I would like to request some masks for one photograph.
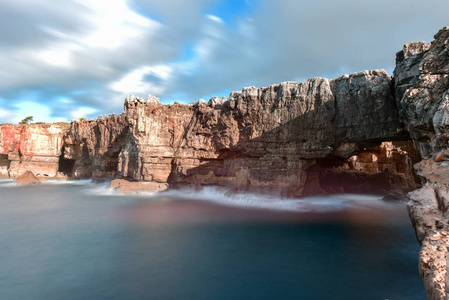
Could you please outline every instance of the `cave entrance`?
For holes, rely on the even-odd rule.
[[[0,154],[0,166],[2,167],[4,166],[9,167],[10,162],[8,158],[8,154]]]
[[[408,192],[419,188],[421,184],[419,179],[414,172],[413,165],[421,159],[412,142],[413,141],[394,141],[392,142],[383,142],[379,145],[354,152],[349,158],[334,157],[320,158],[316,160],[316,164],[311,167],[307,170],[307,180],[304,193],[307,195],[345,193],[361,193],[391,195],[403,195]]]
[[[117,173],[118,169],[118,163],[120,151],[122,149],[114,149],[114,151],[109,151],[105,153],[103,158],[104,164],[105,172],[114,174]]]
[[[72,175],[73,169],[75,164],[75,160],[73,159],[67,159],[62,156],[64,155],[61,155],[59,159],[59,163],[58,172],[60,172],[67,176],[71,177]]]
[[[8,155],[6,154],[0,154],[0,176],[7,176],[8,174],[8,170],[10,165],[10,161],[8,159]]]

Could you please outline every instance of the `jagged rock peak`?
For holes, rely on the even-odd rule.
[[[191,105],[194,107],[206,107],[208,104],[208,102],[203,99],[199,99],[201,100],[196,101]]]
[[[375,69],[373,70],[366,70],[349,74],[344,74],[336,78],[330,80],[332,80],[332,81],[344,79],[353,78],[363,77],[382,76],[389,76],[387,72],[383,69]]]
[[[160,100],[159,98],[153,95],[149,94],[148,95],[146,99],[146,104],[150,104],[155,105],[159,104],[159,100]]]
[[[134,95],[130,94],[125,99],[125,104],[124,102],[125,109],[129,107],[133,107],[138,105],[139,104],[144,104],[144,103],[143,99]]]
[[[403,50],[397,53],[400,55],[402,54],[404,58],[408,58],[412,56],[420,54],[429,50],[430,46],[430,44],[423,41],[419,41],[421,42],[414,42],[408,43],[403,46]]]
[[[445,26],[447,27],[444,27],[438,31],[439,32],[434,35],[435,40],[440,39],[445,37],[447,39],[449,36],[449,26]]]
[[[394,74],[396,104],[400,115],[423,157],[428,158],[441,150],[446,149],[448,144],[449,124],[449,114],[447,108],[447,97],[449,93],[449,27],[445,27],[438,32],[430,45],[423,42],[406,44],[402,52],[398,52]]]
[[[221,107],[226,100],[227,100],[226,97],[220,97],[214,96],[208,101],[207,105],[212,108],[219,107]]]

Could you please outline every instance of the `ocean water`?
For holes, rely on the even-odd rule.
[[[84,181],[60,183],[52,182],[38,186],[18,187],[11,181],[0,181],[0,299],[14,300],[19,299],[152,299],[156,300],[289,299],[425,299],[425,292],[417,268],[419,247],[403,203],[385,203],[376,196],[364,195],[341,195],[300,199],[276,199],[245,194],[228,196],[217,189],[208,189],[198,192],[187,190],[155,195],[131,196],[114,196],[102,185],[94,185]]]

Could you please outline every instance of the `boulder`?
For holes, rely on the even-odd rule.
[[[164,191],[168,189],[168,184],[164,183],[150,182],[142,182],[130,181],[123,179],[117,179],[112,181],[109,190],[114,190],[118,194],[122,195],[129,194],[134,194],[153,193],[160,192]]]
[[[41,182],[34,174],[34,173],[30,171],[26,171],[26,172],[19,176],[15,178],[15,183],[19,185],[29,185],[40,184]]]

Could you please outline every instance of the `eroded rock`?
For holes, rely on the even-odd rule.
[[[63,137],[67,131],[69,124],[65,123],[56,123],[52,124],[9,125],[0,125],[0,172],[5,175],[7,174],[11,177],[16,177],[30,170],[39,176],[44,176],[53,177],[57,175],[59,165],[58,163],[63,143]]]
[[[449,105],[449,27],[445,27],[435,35],[435,39],[430,45],[423,42],[407,44],[397,55],[397,66],[394,73],[395,77],[396,101],[400,115],[406,126],[417,148],[425,159],[414,166],[426,186],[409,194],[408,211],[418,239],[421,244],[421,250],[419,260],[419,269],[429,299],[449,299],[449,277],[447,272],[449,255],[449,224],[447,215],[449,204],[449,163],[448,159]]]
[[[168,184],[164,183],[150,182],[142,182],[130,181],[123,179],[116,179],[111,182],[110,190],[114,190],[118,194],[124,195],[125,194],[132,194],[153,193],[160,192],[164,191],[168,189]]]
[[[15,178],[15,183],[18,185],[29,185],[40,184],[41,182],[34,174],[34,173],[30,171],[26,171],[21,175]]]

